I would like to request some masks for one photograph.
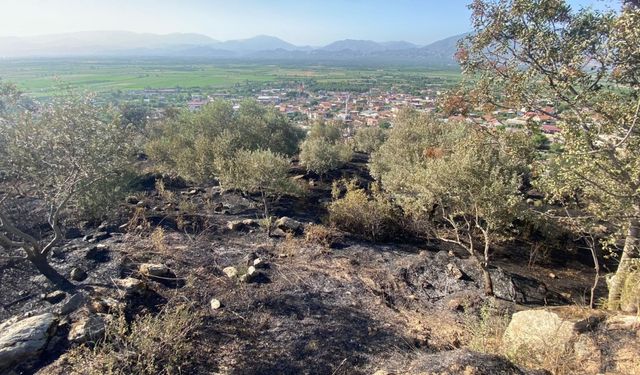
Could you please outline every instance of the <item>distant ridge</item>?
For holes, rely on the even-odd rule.
[[[368,40],[345,39],[317,48],[295,45],[273,36],[261,35],[252,38],[226,41],[217,41],[205,35],[193,33],[176,33],[163,35],[122,31],[91,31],[28,37],[0,37],[0,58],[61,57],[95,56],[100,57],[189,57],[220,59],[276,60],[307,61],[317,60],[321,62],[346,61],[415,63],[445,66],[456,65],[454,58],[457,41],[468,34],[463,34],[444,39],[422,47],[403,41],[379,42]]]

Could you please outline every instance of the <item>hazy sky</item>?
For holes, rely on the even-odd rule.
[[[121,30],[157,33],[188,32],[201,33],[220,40],[247,38],[260,34],[273,35],[296,44],[319,45],[345,38],[360,39],[370,39],[379,41],[402,40],[423,44],[470,30],[469,13],[465,6],[470,0],[229,0],[0,0],[0,36],[19,36],[95,30]],[[576,6],[590,5],[603,6],[603,0],[569,0]]]

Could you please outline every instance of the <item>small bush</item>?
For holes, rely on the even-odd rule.
[[[146,375],[187,373],[196,349],[190,338],[195,329],[194,324],[197,320],[191,307],[187,305],[180,305],[174,308],[166,310],[155,316],[150,315],[143,317],[129,325],[123,316],[115,319],[108,325],[105,338],[93,348],[82,346],[74,349],[68,354],[69,370],[71,374],[95,375],[102,374],[112,374],[116,375],[135,374]]]
[[[468,348],[474,351],[492,354],[500,354],[502,345],[502,338],[511,318],[510,314],[498,311],[491,303],[485,303],[480,307],[478,315],[466,314],[463,319],[465,331],[469,338],[467,345]]]
[[[308,244],[317,244],[322,246],[326,248],[331,248],[342,239],[342,234],[334,228],[316,224],[311,224],[313,225],[308,225],[305,229],[305,242]]]
[[[166,254],[168,253],[168,248],[166,244],[165,232],[162,227],[157,227],[151,234],[150,238],[152,246],[154,250],[161,253]]]
[[[374,188],[371,194],[367,193],[364,189],[357,187],[355,181],[347,182],[342,181],[333,185],[333,201],[329,206],[329,223],[340,229],[363,237],[373,241],[379,241],[394,238],[402,229],[402,215],[399,209],[378,189]],[[346,186],[346,193],[340,198],[340,185]]]

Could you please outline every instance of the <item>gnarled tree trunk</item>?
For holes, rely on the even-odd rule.
[[[616,273],[611,279],[609,285],[608,308],[612,310],[619,310],[621,306],[621,299],[624,287],[627,279],[635,260],[640,259],[640,220],[635,218],[630,221],[623,251]]]
[[[45,256],[40,255],[35,257],[31,255],[27,257],[32,264],[37,268],[39,272],[43,275],[54,285],[59,289],[68,292],[75,290],[76,286],[52,267],[48,262]]]

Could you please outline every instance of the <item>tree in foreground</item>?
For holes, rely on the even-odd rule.
[[[501,108],[527,108],[556,117],[564,140],[563,151],[547,164],[541,176],[542,185],[551,197],[561,202],[568,196],[578,197],[579,209],[617,229],[609,238],[609,243],[616,244],[620,238],[624,243],[617,271],[610,283],[608,305],[612,309],[620,309],[620,297],[630,270],[640,257],[640,75],[640,10],[636,1],[625,1],[620,10],[603,12],[587,9],[575,11],[563,0],[476,0],[470,5],[475,33],[462,44],[459,54],[464,71],[474,79],[473,93],[482,103]],[[547,101],[555,102],[563,110],[558,113],[545,113]]]
[[[269,220],[271,203],[286,195],[297,195],[301,193],[301,189],[295,181],[289,177],[290,162],[286,157],[267,150],[240,150],[230,161],[226,168],[220,171],[219,177],[222,188],[229,190],[238,190],[248,194],[259,194],[263,206],[264,218]]]
[[[521,139],[513,139],[513,135],[489,132],[468,124],[444,123],[424,115],[413,112],[406,112],[400,116],[386,143],[372,157],[371,168],[374,175],[409,216],[434,223],[432,228],[428,228],[438,239],[460,246],[477,262],[483,274],[484,288],[487,295],[493,295],[492,280],[488,269],[493,245],[512,236],[513,222],[525,212],[522,196],[519,190],[528,165],[526,142]]]
[[[134,152],[131,144],[132,134],[128,127],[121,126],[118,115],[114,112],[96,107],[90,97],[77,97],[58,99],[34,112],[11,106],[16,103],[9,94],[2,97],[5,109],[0,116],[0,138],[4,142],[0,152],[0,171],[5,174],[6,184],[17,188],[8,190],[0,200],[0,248],[11,254],[22,251],[33,265],[52,282],[63,289],[72,289],[73,285],[49,265],[47,258],[53,247],[63,239],[61,222],[66,214],[81,212],[88,207],[94,210],[107,208],[96,206],[96,202],[104,204],[112,194],[122,188],[123,176],[132,164]],[[18,196],[34,199],[45,206],[44,218],[50,227],[52,234],[43,238],[31,234],[27,228],[39,224],[35,222],[16,222],[15,213],[20,211]],[[107,196],[105,200],[96,199]]]

